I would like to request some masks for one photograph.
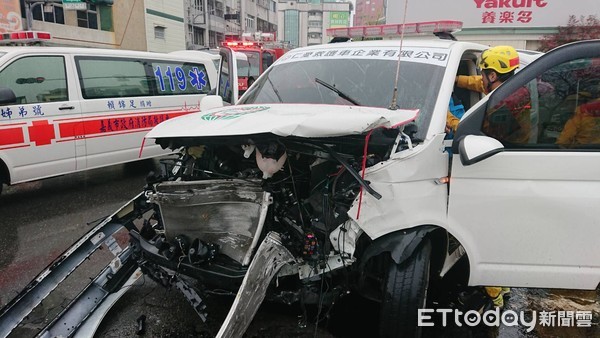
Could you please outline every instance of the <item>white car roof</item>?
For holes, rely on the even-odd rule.
[[[471,46],[476,49],[489,48],[484,45],[470,42],[441,39],[436,38],[432,39],[414,38],[405,38],[402,45],[408,47],[423,47],[447,49],[452,49],[455,45]],[[297,48],[292,51],[308,51],[316,49],[331,48],[340,48],[373,47],[393,47],[400,48],[400,40],[374,40],[372,41],[356,41],[336,43],[331,43],[298,48]]]
[[[28,46],[8,46],[6,47],[0,47],[0,56],[6,56],[19,55],[28,53],[51,54],[67,54],[80,55],[103,56],[123,56],[135,58],[152,58],[166,60],[178,60],[182,59],[200,61],[197,56],[193,56],[193,54],[187,55],[161,53],[113,49],[88,48],[68,47],[50,47]],[[199,53],[195,55],[202,55],[205,53]],[[1,53],[6,53],[6,55],[1,55]]]

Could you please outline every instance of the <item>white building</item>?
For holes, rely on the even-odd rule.
[[[437,20],[458,20],[463,22],[463,30],[456,34],[457,38],[464,41],[473,41],[490,45],[508,44],[521,49],[537,49],[540,45],[539,41],[543,35],[557,33],[557,26],[566,26],[570,15],[581,16],[595,15],[600,18],[600,4],[598,0],[577,0],[573,1],[561,0],[420,0],[408,2],[406,13],[406,22],[432,21]],[[405,0],[387,0],[387,8],[386,23],[402,23],[404,16]]]
[[[349,2],[330,2],[319,0],[306,0],[290,1],[280,0],[277,5],[278,29],[277,40],[288,42],[293,47],[298,47],[326,43],[329,39],[326,34],[326,28],[348,27],[350,22],[350,13],[353,5]]]
[[[184,6],[182,1],[149,0],[145,0],[146,7],[145,12],[147,50],[153,52],[166,52],[186,49],[186,37],[184,33]]]

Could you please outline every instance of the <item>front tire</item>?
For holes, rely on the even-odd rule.
[[[380,309],[380,316],[379,325],[380,337],[420,337],[422,328],[417,326],[418,310],[424,308],[426,304],[430,273],[431,243],[426,237],[415,251],[413,255],[399,265],[390,259],[387,273],[384,277],[383,297]]]

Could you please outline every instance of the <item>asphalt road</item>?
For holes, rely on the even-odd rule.
[[[138,193],[145,183],[144,178],[149,170],[157,169],[157,160],[125,165],[119,165],[5,188],[0,201],[0,306],[5,305],[22,288],[55,258],[91,228],[89,223],[109,214]],[[204,299],[210,312],[207,323],[203,323],[177,290],[166,290],[147,278],[141,278],[114,307],[98,330],[97,337],[134,337],[138,328],[136,320],[142,315],[146,316],[146,337],[213,337],[227,313],[232,297],[210,296]],[[599,336],[600,291],[572,291],[529,289],[513,289],[512,296],[507,303],[507,310],[522,311],[593,311],[592,327],[546,327],[538,323],[532,332],[527,332],[527,327],[502,325],[494,329],[472,329],[453,325],[443,328],[440,322],[425,331],[427,337],[445,337],[545,337],[549,336],[592,337]],[[321,314],[325,319],[320,326],[315,325],[316,309],[308,309],[308,316],[303,316],[303,310],[298,307],[288,307],[268,304],[263,305],[247,332],[246,337],[374,337],[375,318],[356,315],[359,307],[362,313],[377,313],[374,305],[349,296],[341,300],[333,310]],[[86,284],[111,256],[106,251],[85,264],[81,272],[68,279],[63,287],[28,318],[27,322],[14,331],[11,337],[31,337],[47,322],[50,315],[59,311],[78,288]],[[124,245],[127,238],[126,234],[116,239]]]

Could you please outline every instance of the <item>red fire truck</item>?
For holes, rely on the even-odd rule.
[[[279,45],[274,42],[274,37],[273,33],[257,33],[252,35],[243,34],[242,37],[235,36],[227,38],[222,44],[222,46],[231,48],[234,51],[243,53],[247,56],[247,60],[237,60],[238,87],[240,97],[264,71],[277,59],[290,49],[283,45]]]

